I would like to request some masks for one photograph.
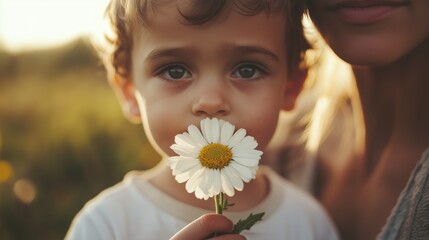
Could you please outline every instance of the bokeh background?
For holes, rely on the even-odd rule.
[[[63,239],[72,219],[87,201],[104,189],[120,181],[126,172],[133,170],[144,170],[154,166],[160,158],[148,143],[141,126],[130,123],[123,116],[118,103],[106,80],[106,73],[89,42],[89,34],[97,29],[106,0],[0,0],[0,240],[17,239]]]

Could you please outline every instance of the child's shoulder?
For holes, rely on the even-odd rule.
[[[280,205],[278,210],[283,209],[286,211],[299,211],[303,214],[314,215],[327,215],[323,207],[311,194],[284,178],[279,175],[273,170],[269,168],[264,167],[262,170],[264,175],[266,175],[269,181],[270,185],[271,196],[277,198]]]
[[[134,226],[125,223],[134,222],[140,222],[144,225],[149,221],[143,222],[140,216],[146,216],[142,213],[136,213],[136,210],[142,209],[153,209],[149,202],[145,196],[150,193],[141,192],[140,185],[147,183],[146,173],[141,173],[133,172],[127,174],[122,181],[104,190],[85,204],[85,205],[74,218],[66,239],[111,239],[112,236],[118,236],[124,233],[134,230]]]
[[[126,174],[123,180],[110,187],[106,188],[93,198],[86,203],[83,209],[86,213],[99,211],[103,209],[110,209],[111,212],[116,209],[120,209],[131,205],[137,202],[141,202],[144,198],[145,193],[140,190],[141,186],[147,183],[147,179],[145,172],[132,171]]]
[[[338,239],[336,231],[332,221],[324,208],[312,195],[285,179],[269,168],[263,167],[262,171],[269,180],[271,193],[268,198],[275,199],[275,201],[271,201],[270,206],[276,206],[274,212],[266,216],[265,222],[269,225],[272,224],[273,226],[282,227],[284,231],[289,232],[284,234],[290,234],[293,232],[301,236],[307,236],[298,238],[301,239]],[[267,208],[268,212],[272,209]]]

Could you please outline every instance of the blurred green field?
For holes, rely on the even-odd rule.
[[[46,240],[63,238],[74,216],[83,204],[103,189],[120,181],[127,171],[137,169],[147,169],[153,166],[159,161],[159,157],[148,143],[141,126],[130,123],[123,117],[118,103],[105,78],[105,72],[86,39],[79,39],[61,48],[13,54],[0,50],[0,239],[41,239]]]

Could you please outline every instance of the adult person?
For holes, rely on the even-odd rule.
[[[360,1],[307,0],[308,7],[311,18],[328,44],[339,57],[352,65],[361,105],[361,109],[353,109],[362,113],[363,127],[355,129],[357,138],[351,154],[340,167],[335,166],[335,162],[329,160],[329,156],[320,159],[329,171],[319,188],[319,198],[333,218],[343,239],[375,239],[378,234],[380,239],[428,239],[429,235],[429,191],[428,183],[429,169],[429,105],[429,15],[429,1],[419,0]],[[333,149],[330,155],[336,153]]]

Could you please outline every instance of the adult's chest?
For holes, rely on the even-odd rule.
[[[330,214],[334,221],[343,239],[374,239],[381,230],[395,205],[399,196],[407,182],[413,166],[400,168],[396,167],[394,168],[381,164],[369,173],[360,160],[351,159],[343,168],[333,171],[325,171],[325,180],[323,186],[320,186],[319,198]]]

